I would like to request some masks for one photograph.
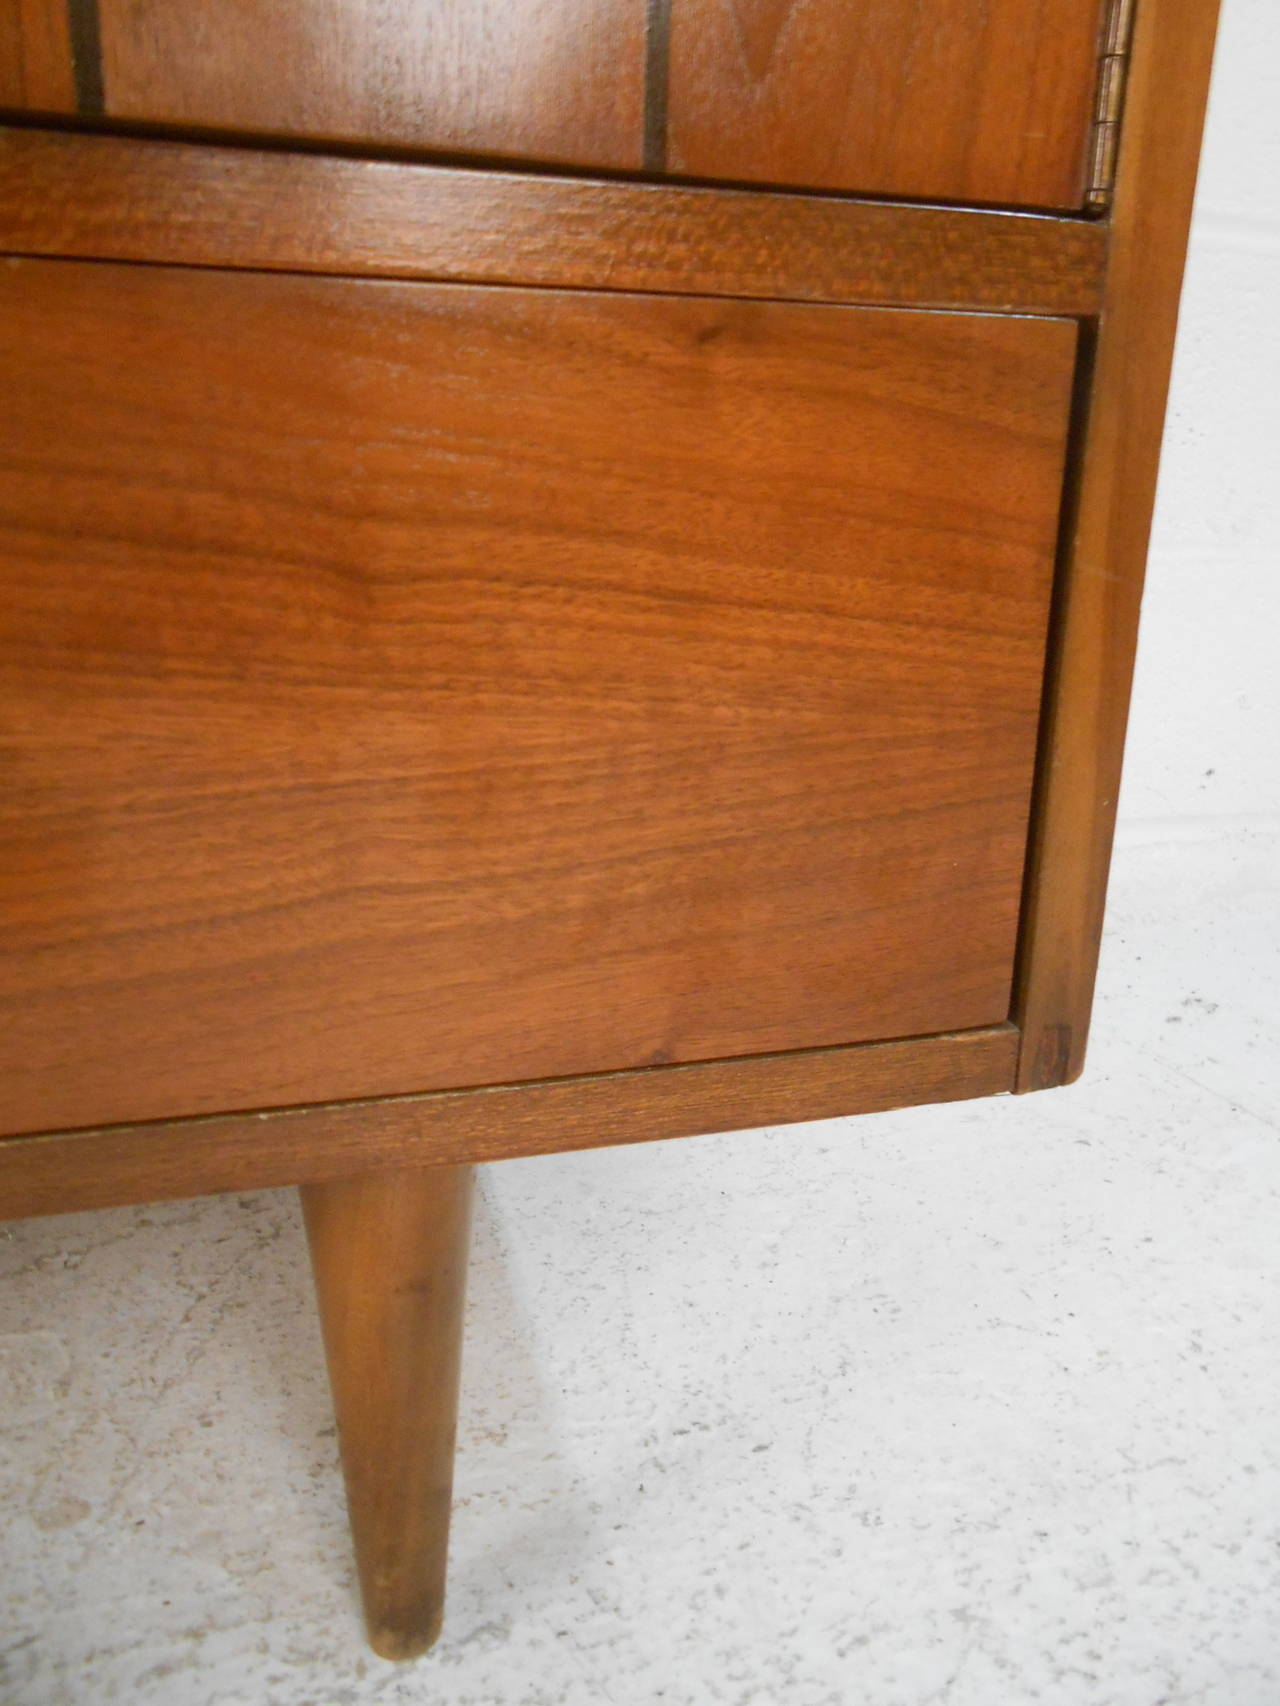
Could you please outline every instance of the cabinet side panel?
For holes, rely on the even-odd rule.
[[[1143,580],[1182,276],[1218,7],[1217,0],[1140,0],[1120,148],[1109,261],[1072,534],[1069,545],[1049,690],[1017,1013],[1024,1034],[1018,1088],[1030,1091],[1071,1081],[1081,1072],[1094,986],[1119,785]]]

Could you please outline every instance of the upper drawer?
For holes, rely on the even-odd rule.
[[[1081,206],[1106,0],[785,0],[672,0],[667,164],[674,171],[701,176],[901,196],[1072,209]]]
[[[0,0],[0,105],[104,112],[112,118],[430,151],[896,196],[1068,209],[1081,207],[1106,0],[747,0],[197,0],[100,0],[71,8],[81,18],[74,97],[64,0],[30,0],[9,18]]]

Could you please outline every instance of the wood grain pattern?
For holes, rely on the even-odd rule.
[[[640,167],[644,122],[645,0],[363,0],[208,0],[175,6],[171,0],[99,0],[107,113],[115,117],[377,145],[398,144],[433,151],[492,154],[604,167]]]
[[[1061,605],[1047,715],[1017,1010],[1025,1033],[1018,1088],[1032,1090],[1072,1081],[1082,1069],[1099,949],[1151,514],[1217,12],[1217,0],[1143,0],[1138,12],[1112,227],[1112,251],[1104,311],[1100,323],[1076,508]]]
[[[54,113],[75,113],[77,102],[67,0],[0,0],[0,106]]]
[[[0,129],[0,251],[234,268],[765,298],[1089,315],[1099,308],[1106,239],[1101,224],[1079,220],[618,183],[596,183],[120,138]]]
[[[354,1176],[379,1168],[392,1170],[495,1160],[865,1113],[1000,1094],[1010,1091],[1018,1048],[1017,1030],[1006,1024],[965,1033],[484,1089],[82,1131],[0,1139],[0,1220]]]
[[[0,365],[5,373],[0,635],[6,717],[0,840],[6,951],[0,976],[0,1130],[22,1131],[500,1082],[969,1028],[1008,1016],[1075,329],[1070,322],[417,286],[22,261],[0,278]]]
[[[677,0],[672,12],[668,123],[668,165],[697,176],[843,189],[857,193],[1066,208],[1080,208],[1099,55],[1103,0],[930,0],[926,5],[881,0]]]
[[[426,1652],[440,1633],[444,1603],[473,1184],[471,1167],[447,1167],[309,1185],[301,1193],[342,1454],[352,1531],[371,1646],[383,1659],[406,1660]]]

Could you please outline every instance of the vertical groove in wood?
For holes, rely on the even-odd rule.
[[[647,0],[643,163],[646,171],[660,173],[666,171],[670,57],[670,0]]]
[[[1022,918],[1030,916],[1041,875],[1036,832],[1047,804],[1052,772],[1051,758],[1054,727],[1052,712],[1061,687],[1061,648],[1058,642],[1064,630],[1075,527],[1081,500],[1081,466],[1088,433],[1090,408],[1097,355],[1097,317],[1082,319],[1078,335],[1075,378],[1069,421],[1061,507],[1059,543],[1051,602],[1032,802],[1028,831]],[[1019,934],[1014,973],[1015,1004],[1026,982],[1030,950],[1030,934],[1024,927]]]
[[[427,1650],[439,1634],[443,1612],[474,1169],[463,1166],[365,1175],[352,1180],[303,1186],[301,1193],[340,1441],[352,1531],[371,1645],[385,1659],[409,1659]]]
[[[67,0],[77,110],[82,117],[99,117],[105,112],[105,104],[98,0]]]
[[[1143,0],[1137,12],[1111,230],[1111,246],[1075,516],[1056,638],[1057,657],[1048,696],[1030,898],[1025,917],[1019,995],[1014,1014],[1024,1036],[1016,1088],[1025,1092],[1072,1081],[1082,1069],[1097,965],[1148,541],[1217,12],[1217,0]]]

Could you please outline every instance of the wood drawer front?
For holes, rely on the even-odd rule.
[[[237,130],[614,168],[639,168],[643,162],[647,0],[383,0],[98,0],[103,103],[110,116]]]
[[[97,16],[97,42],[81,28],[77,45],[80,111],[124,120],[458,154],[904,197],[1070,209],[1082,207],[1107,0],[683,0],[232,0],[96,0],[77,9],[77,17]],[[0,0],[0,104],[74,109],[67,0]]]
[[[0,934],[0,1130],[44,1129],[573,1074],[982,1026],[1008,1013],[1076,332],[1062,320],[276,276],[25,260],[0,271],[0,703]]]
[[[669,81],[668,168],[713,178],[800,185],[906,197],[1074,209],[1082,206],[1106,0],[782,0],[673,0]]]

